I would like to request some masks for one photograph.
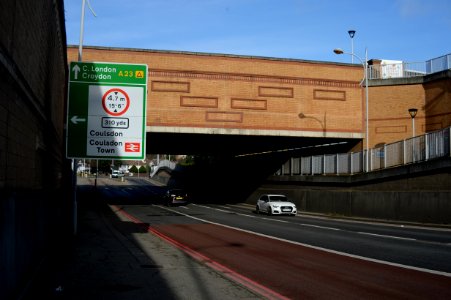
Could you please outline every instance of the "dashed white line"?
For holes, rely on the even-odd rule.
[[[330,230],[339,231],[342,229],[336,228],[323,226],[307,224],[298,224],[299,225],[307,227],[310,227]],[[194,204],[192,205],[194,205],[205,208],[219,211],[229,213],[231,207],[229,206],[220,206],[226,208],[227,210],[220,209],[204,205]],[[270,221],[274,222],[285,223],[291,223],[293,222],[288,221],[279,219],[264,217],[260,217],[261,219]],[[255,218],[257,217],[247,214],[235,213],[238,215],[248,217]],[[293,223],[294,224],[296,224],[297,223]]]
[[[299,225],[307,227],[311,227],[315,228],[331,230],[337,231],[341,231],[341,229],[332,227],[321,226],[317,225],[308,224],[302,223],[304,224],[299,224]]]
[[[402,240],[418,241],[416,240],[418,239],[402,237],[398,236],[384,235],[371,233],[365,232],[356,232],[359,234],[374,236],[378,237],[387,238]]]

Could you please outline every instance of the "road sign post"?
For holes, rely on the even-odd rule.
[[[147,74],[147,65],[141,64],[128,64],[97,62],[71,62],[70,67],[67,120],[66,153],[67,158],[125,159],[143,159],[145,155]]]

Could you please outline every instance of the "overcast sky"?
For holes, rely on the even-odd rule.
[[[353,41],[355,55],[364,58],[366,46],[368,50],[368,58],[399,60],[407,62],[419,62],[451,53],[451,0],[239,0],[90,0],[90,4],[97,16],[95,18],[86,4],[83,45],[200,52],[287,58],[321,61],[351,62],[351,55],[335,55],[332,50],[337,47],[351,53],[351,40],[347,31],[353,28],[356,32]],[[68,45],[79,45],[82,0],[64,0]]]

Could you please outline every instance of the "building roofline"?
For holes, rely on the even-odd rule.
[[[357,67],[362,67],[361,64],[354,64],[337,62],[308,60],[289,58],[282,58],[262,56],[243,55],[229,54],[219,53],[197,52],[188,51],[170,50],[145,49],[141,48],[132,48],[116,47],[94,46],[83,46],[83,48],[88,49],[110,50],[117,51],[124,51],[147,52],[151,53],[174,54],[186,55],[203,56],[209,56],[230,58],[247,59],[268,60],[272,61],[291,62],[305,63],[320,64],[326,64]],[[78,45],[67,45],[67,48],[78,48]]]

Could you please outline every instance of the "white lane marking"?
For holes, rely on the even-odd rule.
[[[193,204],[191,205],[203,207],[218,211],[223,212],[228,212],[228,211],[223,209],[212,207],[205,206],[201,205]]]
[[[164,207],[162,208],[185,216],[199,221],[239,231],[280,241],[286,242],[297,245],[325,252],[344,256],[362,260],[401,268],[423,272],[432,274],[439,275],[451,278],[451,273],[446,272],[427,269],[419,267],[410,266],[371,258],[361,256],[338,251],[320,247],[298,242],[285,239],[260,233],[244,229],[223,224],[196,217]]]
[[[291,223],[297,225],[322,229],[338,231],[341,231],[341,229],[337,228],[323,226],[307,224],[301,223],[302,224],[295,223],[288,221],[279,219],[264,217],[260,217],[261,219],[270,221],[274,222],[287,223]],[[231,207],[227,207],[228,210],[224,210],[204,205],[195,204],[193,205],[209,209],[217,210],[223,212],[229,213]],[[236,213],[238,215],[256,218],[255,216],[250,215],[246,214]]]
[[[347,219],[333,219],[334,222],[351,223],[358,223],[369,224],[377,226],[392,227],[410,228],[419,229],[427,231],[442,231],[451,232],[451,228],[437,227],[427,227],[419,225],[411,224],[393,224],[384,222],[368,220],[363,219],[359,220]],[[299,215],[295,215],[298,217],[318,219],[331,220],[331,218],[326,216],[318,215],[314,215],[304,214],[303,212],[299,212]],[[228,206],[234,207],[251,208],[256,206],[246,203],[238,203]]]
[[[288,221],[276,219],[266,218],[262,218],[262,219],[271,221],[275,222],[284,223],[289,223]]]
[[[417,239],[411,238],[402,237],[389,235],[384,235],[371,233],[365,232],[356,232],[359,234],[374,236],[379,237],[395,239],[404,240],[417,241]]]
[[[307,227],[311,227],[315,228],[331,230],[337,231],[341,231],[341,229],[332,227],[327,227],[325,226],[315,225],[302,223],[300,224],[299,225]]]
[[[328,230],[339,231],[344,231],[339,228],[323,226],[303,223],[296,223],[272,218],[262,217],[260,218],[262,219],[277,222],[285,223],[289,223],[301,226]],[[402,236],[385,235],[366,232],[355,232],[359,234],[373,236],[383,238],[395,239],[399,240],[416,241],[421,241],[419,240],[414,238],[400,237]],[[216,209],[211,207],[202,205],[196,205],[198,206],[211,209]],[[236,213],[238,215],[247,216],[251,217],[251,215],[242,214]],[[231,204],[228,208],[228,209],[232,209],[233,207]],[[225,212],[231,212],[229,211],[219,210]],[[451,245],[451,243],[450,243],[446,245]],[[348,231],[351,232],[353,231]]]

